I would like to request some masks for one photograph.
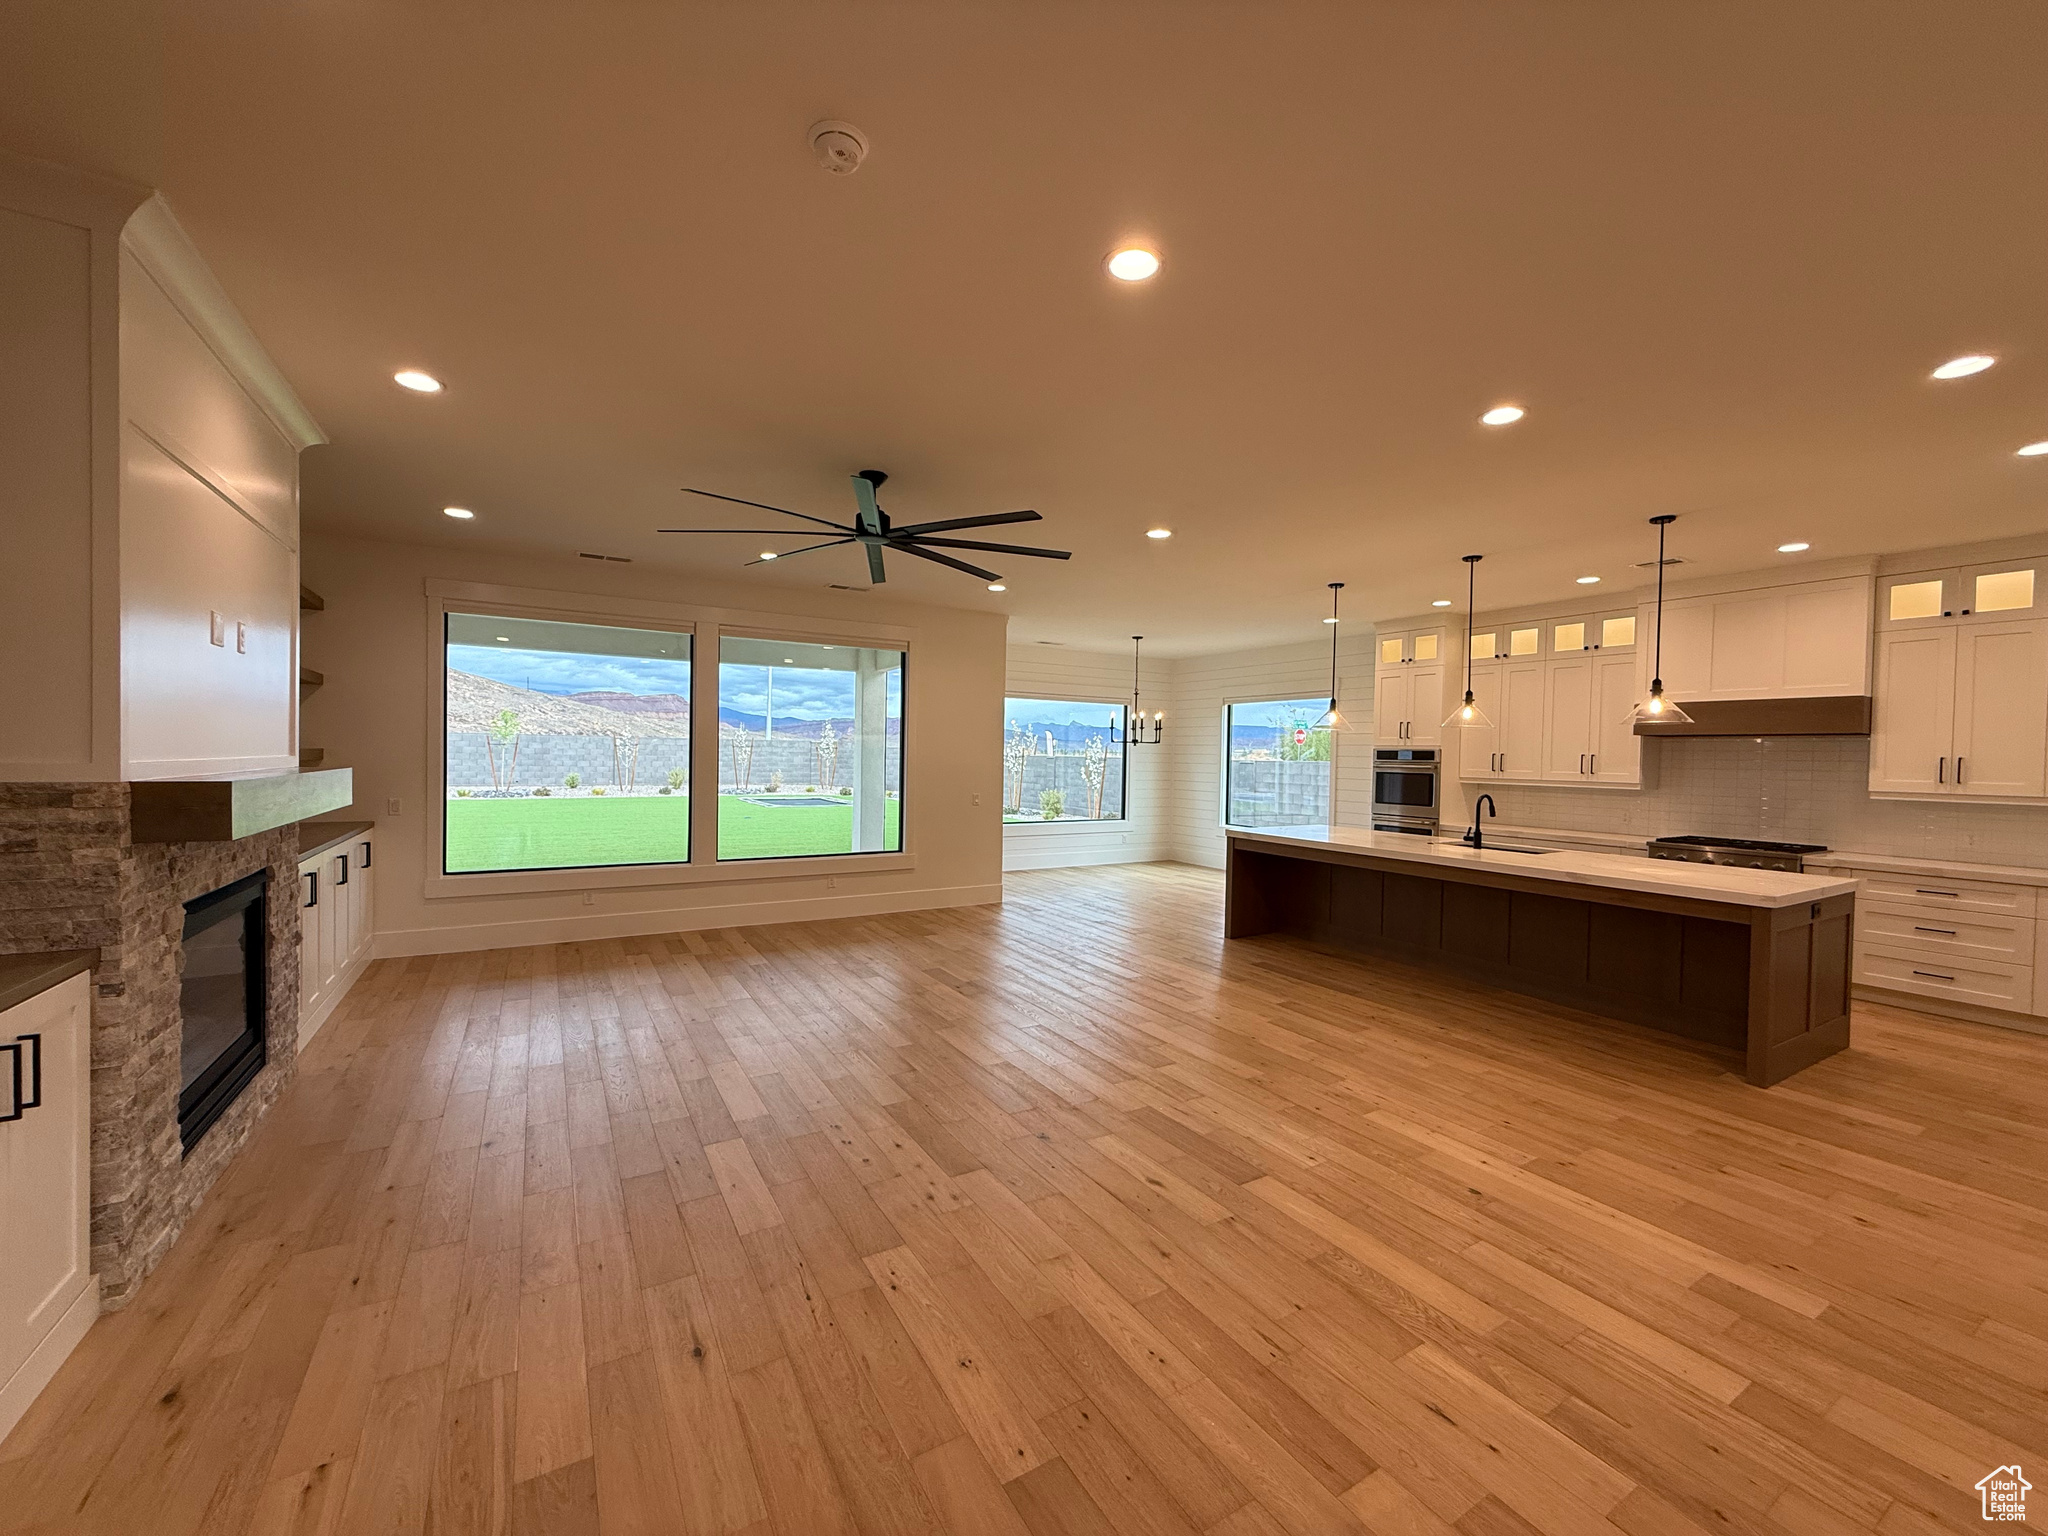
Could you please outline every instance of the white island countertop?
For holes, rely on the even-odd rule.
[[[1283,827],[1224,827],[1228,839],[1351,853],[1412,863],[1422,868],[1477,868],[1570,886],[1591,886],[1760,908],[1789,907],[1856,892],[1857,880],[1565,850],[1538,854],[1513,852],[1489,846],[1477,851],[1455,840],[1317,824]]]

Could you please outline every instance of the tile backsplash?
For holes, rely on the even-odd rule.
[[[1492,788],[1502,821],[1514,825],[1641,835],[1701,834],[1824,844],[1830,848],[2011,866],[2048,867],[2048,805],[2006,806],[1930,801],[1877,800],[1867,793],[1870,740],[1864,737],[1645,738],[1643,791],[1505,785]]]

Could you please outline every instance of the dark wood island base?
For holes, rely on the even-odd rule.
[[[1848,893],[1788,906],[1760,906],[1537,878],[1492,866],[1445,867],[1335,848],[1289,846],[1231,836],[1228,845],[1225,938],[1282,932],[1325,947],[1442,968],[1483,983],[1743,1052],[1748,1082],[1767,1087],[1848,1046],[1849,996],[1854,896]]]

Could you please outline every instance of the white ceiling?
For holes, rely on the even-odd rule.
[[[771,586],[865,581],[852,549],[741,571],[764,540],[660,537],[658,526],[728,524],[727,509],[677,494],[688,483],[842,519],[853,469],[889,470],[883,502],[900,521],[1035,506],[1046,522],[993,535],[1072,548],[1070,565],[1000,557],[1009,592],[892,556],[891,593],[1011,613],[1013,637],[1112,648],[1140,629],[1159,655],[1321,637],[1327,580],[1347,580],[1347,614],[1389,618],[1459,593],[1462,553],[1485,552],[1483,606],[1563,597],[1588,572],[1627,585],[1650,550],[1649,514],[1678,511],[1673,547],[1703,573],[1771,564],[1780,541],[1810,539],[1811,560],[2048,529],[2048,461],[2012,455],[2048,432],[2048,14],[2036,0],[1907,3],[1021,4],[396,5],[201,1],[164,22],[161,65],[109,53],[94,93],[137,119],[126,142],[99,116],[70,130],[103,167],[156,180],[333,441],[304,461],[308,525],[415,541],[620,554]],[[859,124],[874,148],[857,176],[830,177],[808,157],[805,127],[826,116]],[[1157,241],[1166,269],[1137,289],[1107,279],[1102,256],[1131,236]],[[65,140],[18,100],[0,130],[41,153]],[[2002,359],[1979,378],[1936,385],[1927,370],[1970,350]],[[442,376],[445,395],[408,396],[388,379],[406,365]],[[1504,399],[1529,407],[1523,424],[1490,431],[1475,416]]]

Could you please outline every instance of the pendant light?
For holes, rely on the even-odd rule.
[[[1330,706],[1312,725],[1309,729],[1336,732],[1349,731],[1352,727],[1350,722],[1340,711],[1338,701],[1338,595],[1345,584],[1341,582],[1332,582],[1327,585],[1332,593],[1332,615],[1328,622],[1331,628]]]
[[[1133,686],[1128,740],[1131,745],[1160,744],[1163,732],[1163,711],[1155,711],[1148,725],[1141,703],[1139,681],[1139,647],[1143,636],[1133,635]]]
[[[1659,539],[1653,677],[1648,694],[1631,709],[1625,720],[1637,723],[1691,723],[1692,718],[1675,703],[1666,699],[1661,674],[1661,628],[1663,607],[1664,569],[1668,562],[1665,555],[1666,531],[1677,515],[1663,514],[1648,520],[1659,529]]]
[[[1445,727],[1472,728],[1490,728],[1492,723],[1477,706],[1472,685],[1473,676],[1472,643],[1474,616],[1474,595],[1476,591],[1476,565],[1484,557],[1475,553],[1462,557],[1468,568],[1468,597],[1466,627],[1466,686],[1462,701],[1441,724]]]

